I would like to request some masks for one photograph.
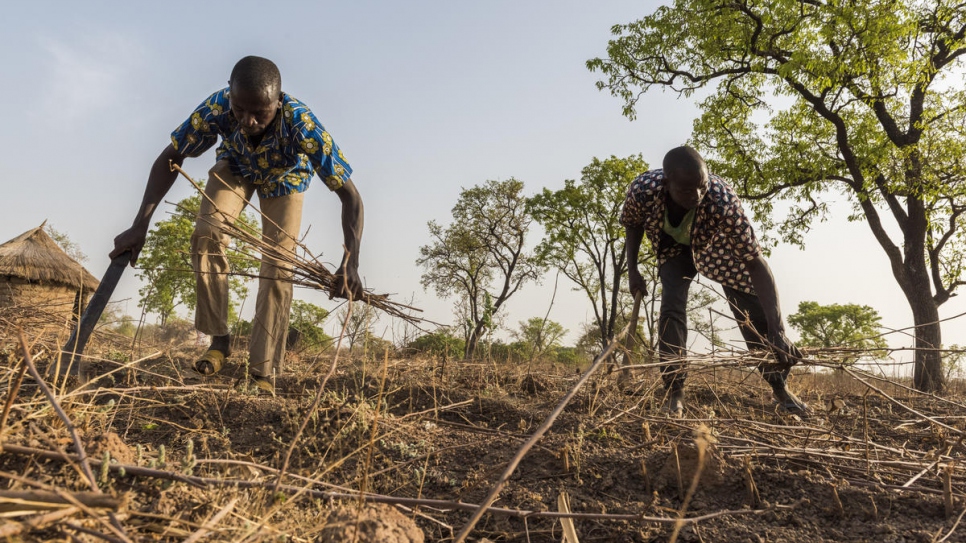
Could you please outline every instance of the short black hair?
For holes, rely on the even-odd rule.
[[[267,88],[274,94],[281,91],[281,77],[279,69],[271,60],[256,56],[246,56],[237,62],[232,70],[229,83],[237,88],[252,91],[261,91]]]
[[[680,146],[669,151],[665,156],[663,160],[663,167],[665,171],[671,171],[682,174],[696,174],[700,176],[702,168],[705,164],[704,160],[696,150],[688,146]]]

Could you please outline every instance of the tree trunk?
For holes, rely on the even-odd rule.
[[[929,295],[917,297],[909,301],[913,311],[915,330],[915,346],[913,382],[916,389],[925,392],[940,393],[945,389],[944,374],[942,370],[941,343],[941,327],[939,320],[938,307]]]
[[[481,323],[477,323],[471,331],[465,345],[464,354],[464,360],[472,360],[475,354],[480,339],[485,328]]]
[[[931,284],[923,248],[919,241],[925,239],[925,235],[917,235],[919,230],[925,233],[925,222],[921,220],[920,228],[910,229],[905,238],[905,259],[896,277],[913,313],[915,331],[913,384],[916,389],[923,392],[942,393],[945,387],[941,353],[941,325],[939,321],[938,304],[932,294]]]

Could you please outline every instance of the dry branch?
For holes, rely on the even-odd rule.
[[[260,253],[262,259],[269,259],[277,262],[284,266],[290,266],[294,277],[290,280],[293,284],[330,293],[338,291],[341,279],[331,272],[299,240],[295,239],[295,249],[290,251],[271,243],[233,223],[225,224],[227,234]],[[361,301],[392,316],[413,324],[417,324],[425,320],[412,315],[413,312],[422,312],[417,308],[390,300],[388,294],[375,294],[370,291],[364,291]],[[176,171],[188,180],[209,203],[215,205],[198,183],[194,180],[178,165],[170,163],[171,170]],[[299,255],[299,248],[307,257]],[[256,259],[251,254],[249,258]]]

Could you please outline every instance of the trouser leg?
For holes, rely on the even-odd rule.
[[[658,333],[660,358],[663,364],[661,368],[662,377],[666,390],[679,391],[683,388],[686,377],[687,323],[687,305],[689,288],[696,271],[689,246],[675,257],[668,260],[660,267],[659,272],[662,288]]]
[[[227,161],[221,160],[209,172],[209,176],[196,220],[195,228],[191,238],[191,258],[196,280],[197,301],[195,319],[195,325],[198,330],[211,336],[228,335],[228,309],[229,304],[228,275],[230,267],[225,251],[230,241],[226,229],[227,224],[233,224],[246,205],[246,200],[251,196],[253,188],[250,183],[232,174]]]
[[[254,375],[267,377],[280,372],[285,355],[293,288],[291,265],[263,256],[261,265],[250,349],[250,372]],[[263,215],[262,236],[264,241],[280,248],[283,254],[294,251],[300,227],[302,212],[303,192],[280,197],[260,199],[260,208]]]
[[[769,330],[763,308],[757,295],[744,292],[725,286],[723,289],[749,351],[761,351],[770,352],[767,342]],[[782,368],[773,363],[768,363],[763,360],[758,367],[766,381],[771,385],[783,384],[788,373],[788,368]]]

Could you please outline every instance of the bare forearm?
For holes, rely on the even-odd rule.
[[[644,229],[639,227],[626,227],[626,233],[625,250],[628,268],[634,270],[638,270],[638,264],[640,247],[644,234]]]
[[[342,201],[342,213],[341,217],[345,248],[348,255],[346,266],[353,268],[358,267],[362,236],[364,225],[364,207],[361,197],[350,179],[337,193]]]
[[[154,212],[177,178],[178,173],[171,170],[170,161],[180,166],[183,162],[184,156],[179,153],[169,144],[158,157],[151,168],[141,205],[135,218],[132,226],[144,229],[148,227]]]
[[[784,331],[781,314],[779,298],[775,281],[767,261],[760,255],[748,263],[752,283],[763,310],[769,329],[775,331]]]

